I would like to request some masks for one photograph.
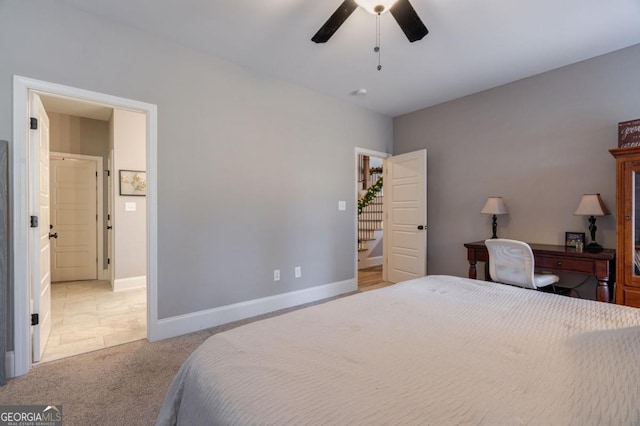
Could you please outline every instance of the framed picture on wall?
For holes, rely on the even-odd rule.
[[[566,232],[565,235],[566,246],[569,247],[573,247],[584,246],[585,238],[585,233],[575,232]]]
[[[146,196],[146,171],[126,170],[119,170],[119,194],[125,196]]]

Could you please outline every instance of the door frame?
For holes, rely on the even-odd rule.
[[[357,203],[359,199],[358,183],[359,171],[359,155],[365,155],[383,159],[392,156],[391,154],[357,147],[355,147],[354,170],[354,198],[355,202],[354,209],[354,223],[355,227],[354,234],[354,244],[353,244],[355,256],[354,261],[354,275],[356,283],[356,290],[358,286],[358,218]],[[385,273],[386,253],[383,249],[383,278],[386,278]]]
[[[99,261],[96,265],[96,276],[98,280],[107,280],[108,270],[103,269],[104,253],[104,212],[103,214],[104,206],[103,198],[104,196],[104,187],[103,158],[98,156],[66,153],[50,151],[50,163],[52,156],[59,157],[65,157],[71,159],[91,161],[96,162],[97,178],[96,196],[97,200],[96,206],[97,212],[96,230],[97,244],[97,250],[96,255]]]
[[[12,230],[10,257],[10,273],[14,296],[14,350],[12,362],[8,363],[9,372],[12,377],[26,374],[32,366],[30,334],[30,295],[29,282],[32,260],[28,242],[29,234],[29,206],[28,199],[34,177],[39,176],[28,168],[28,153],[29,93],[33,91],[47,95],[65,97],[112,107],[144,113],[146,118],[147,203],[147,278],[148,282],[147,295],[147,341],[158,340],[157,285],[157,110],[156,105],[110,95],[14,75],[13,80],[13,143],[9,145],[12,152],[11,186],[13,207],[10,225]]]
[[[106,224],[108,232],[107,233],[107,263],[108,269],[106,270],[104,279],[109,281],[112,289],[113,289],[115,277],[114,240],[113,224],[114,224],[113,212],[114,198],[115,197],[114,188],[115,173],[112,173],[113,167],[113,159],[114,153],[113,149],[110,149],[107,160],[107,169],[108,173],[107,188],[107,204],[106,208],[107,218]]]

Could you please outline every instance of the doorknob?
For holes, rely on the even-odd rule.
[[[416,228],[419,230],[422,230],[426,228],[422,225],[420,225]]]
[[[53,238],[57,239],[58,237],[57,232],[55,233],[49,233],[49,239]]]
[[[110,225],[106,227],[107,230],[111,230],[112,229],[112,225],[111,227]]]

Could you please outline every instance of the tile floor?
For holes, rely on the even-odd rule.
[[[41,363],[146,338],[146,289],[140,289],[112,292],[108,281],[52,282],[52,330]]]

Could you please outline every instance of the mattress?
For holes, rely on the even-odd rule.
[[[355,295],[256,322],[211,337],[189,357],[171,384],[156,424],[161,425],[299,425],[303,424],[356,425],[640,425],[640,309],[571,298],[493,283],[448,276],[430,276]]]

